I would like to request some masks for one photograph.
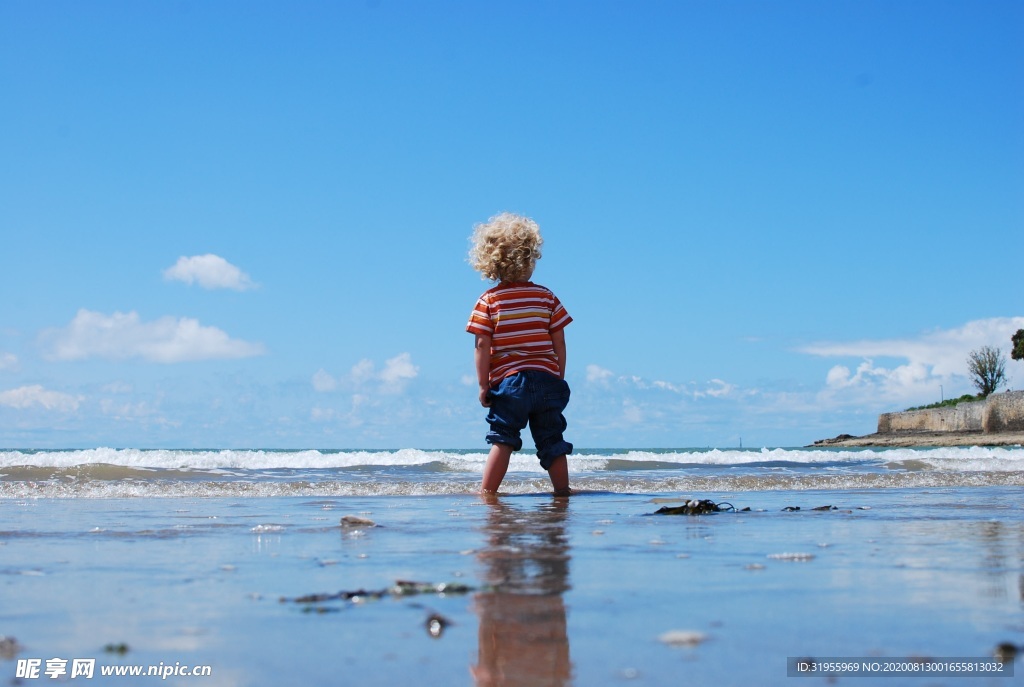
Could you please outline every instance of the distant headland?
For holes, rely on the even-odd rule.
[[[858,437],[847,434],[814,442],[814,447],[925,447],[948,446],[993,446],[1024,445],[1024,390],[990,395],[983,400],[961,403],[951,407],[930,408],[883,414],[879,416],[877,433]]]

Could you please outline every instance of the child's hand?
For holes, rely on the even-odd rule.
[[[479,401],[483,407],[490,407],[491,403],[489,396],[490,390],[487,386],[480,389],[479,396]]]

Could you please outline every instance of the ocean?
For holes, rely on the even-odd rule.
[[[413,496],[470,494],[477,490],[487,453],[475,450],[193,450],[96,448],[77,450],[0,450],[0,498],[58,497],[77,498],[287,496]],[[645,494],[674,493],[971,486],[1024,486],[1024,447],[968,447],[915,449],[858,449],[772,448],[732,450],[714,449],[613,449],[579,450],[569,458],[572,485],[575,491]],[[512,495],[549,491],[549,482],[532,453],[515,453],[501,491]]]

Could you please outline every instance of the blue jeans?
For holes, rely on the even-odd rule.
[[[489,391],[488,398],[491,402],[487,419],[491,429],[486,438],[487,443],[509,445],[516,451],[522,449],[521,430],[529,425],[542,467],[547,471],[556,457],[573,452],[573,445],[562,438],[567,424],[562,412],[567,405],[570,397],[570,389],[566,382],[551,374],[541,370],[527,369],[507,377]]]

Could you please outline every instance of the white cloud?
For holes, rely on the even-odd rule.
[[[586,381],[589,383],[603,383],[607,384],[610,379],[614,376],[614,372],[595,364],[590,364],[586,366]]]
[[[122,313],[116,312],[110,316],[81,308],[67,328],[45,332],[43,337],[49,344],[48,356],[52,359],[69,361],[99,358],[116,360],[138,358],[153,362],[168,363],[214,359],[228,359],[250,357],[264,354],[266,349],[260,344],[233,339],[216,327],[201,325],[196,319],[167,317],[144,323],[136,312]]]
[[[336,377],[323,369],[318,370],[312,377],[311,381],[314,389],[323,393],[337,391],[344,388],[350,391],[367,391],[388,394],[401,393],[410,381],[418,377],[419,367],[413,364],[410,352],[405,352],[385,361],[383,369],[379,370],[371,359],[362,359],[351,368],[347,376]],[[359,406],[367,398],[358,393],[352,398],[359,399],[355,406]],[[322,412],[318,419],[324,418]]]
[[[352,367],[350,374],[353,383],[358,386],[374,381],[380,382],[380,391],[391,393],[401,392],[409,381],[418,377],[419,367],[414,365],[410,353],[405,352],[385,361],[383,370],[378,372],[373,361],[365,358]]]
[[[130,384],[119,381],[115,381],[103,386],[101,389],[104,392],[114,394],[129,394],[134,391],[134,387]]]
[[[961,327],[948,330],[933,330],[911,339],[867,340],[844,343],[820,343],[804,347],[801,351],[807,353],[824,357],[859,357],[867,359],[886,357],[905,359],[912,363],[922,364],[928,367],[934,376],[946,376],[966,373],[966,358],[971,351],[986,345],[1000,348],[1005,352],[1009,350],[1011,337],[1016,330],[1024,327],[1024,317],[994,318],[969,322]]]
[[[362,394],[353,394],[350,398],[350,406],[348,410],[344,410],[332,408],[314,407],[310,412],[310,419],[317,423],[335,424],[339,423],[350,428],[357,428],[363,425],[365,421],[360,414],[361,408],[375,405],[368,397]]]
[[[230,289],[238,291],[243,291],[254,288],[256,285],[247,274],[221,257],[211,254],[187,257],[183,256],[179,258],[175,265],[163,271],[165,280],[175,280],[190,284],[197,283],[205,289]]]
[[[31,385],[0,392],[0,405],[11,407],[17,409],[28,409],[34,406],[39,406],[46,410],[52,410],[64,412],[72,412],[77,410],[79,406],[79,399],[73,396],[64,393],[48,390],[39,385]]]
[[[355,383],[360,384],[375,378],[375,367],[373,362],[368,359],[362,359],[351,370],[351,375],[352,379]]]
[[[960,327],[947,330],[932,330],[914,338],[814,344],[803,348],[802,352],[823,357],[844,357],[863,358],[854,372],[844,364],[834,365],[827,374],[825,395],[845,394],[854,399],[872,396],[879,400],[900,401],[934,395],[940,385],[962,383],[967,376],[967,358],[970,352],[984,346],[991,346],[1008,351],[1012,334],[1024,326],[1024,316],[971,321]],[[876,357],[907,361],[889,367],[876,364]]]
[[[18,360],[17,356],[11,353],[0,352],[0,370],[14,369],[18,364]]]
[[[99,403],[100,412],[104,415],[119,420],[127,420],[148,419],[155,415],[157,411],[148,403],[144,401],[134,402],[121,402],[110,399],[101,399]]]
[[[620,387],[638,391],[664,391],[696,400],[706,397],[719,398],[737,395],[738,386],[716,378],[709,381],[704,389],[700,389],[696,383],[682,384],[661,380],[649,381],[637,375],[626,375],[616,376],[611,370],[592,364],[586,367],[586,383],[596,384],[607,388],[613,383]],[[748,391],[739,393],[741,397],[755,392]]]
[[[627,424],[632,425],[641,424],[645,419],[645,414],[643,410],[638,404],[628,399],[623,402],[621,419]]]
[[[715,398],[720,398],[732,395],[737,390],[736,386],[719,379],[713,379],[708,382],[709,386],[702,391],[698,391],[694,392],[695,399],[704,396],[709,396]]]
[[[334,420],[338,413],[334,409],[315,407],[310,411],[310,418],[315,422],[328,422]]]
[[[402,353],[384,362],[385,364],[384,370],[378,375],[388,389],[397,390],[403,387],[405,383],[417,377],[419,368],[413,364],[409,353]]]
[[[328,392],[333,391],[337,388],[338,384],[337,380],[330,374],[321,368],[312,376],[312,384],[315,390],[319,392]]]

